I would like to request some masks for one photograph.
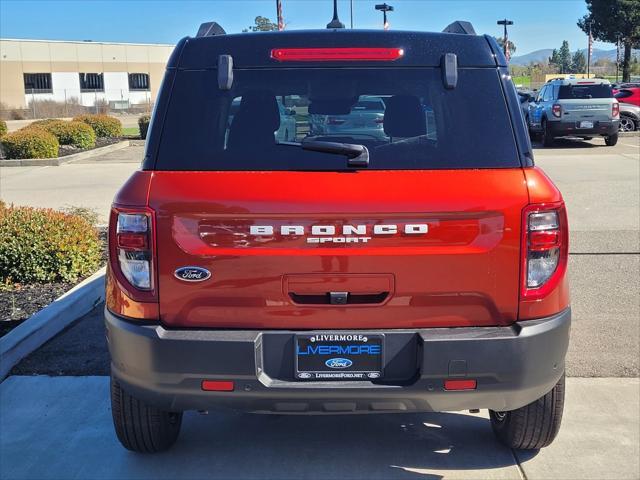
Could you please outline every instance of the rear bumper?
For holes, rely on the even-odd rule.
[[[105,310],[108,343],[112,359],[112,375],[133,395],[166,410],[185,410],[224,407],[246,411],[284,413],[354,413],[462,410],[480,408],[511,410],[525,405],[549,392],[564,372],[564,360],[568,345],[571,316],[570,308],[556,315],[542,319],[519,322],[509,327],[443,328],[411,330],[385,330],[385,381],[367,381],[323,383],[294,381],[293,344],[295,331],[168,330],[156,325],[139,325],[122,319]],[[230,392],[213,392],[200,390],[203,379],[233,380],[236,388]],[[477,389],[464,391],[444,391],[444,379],[477,379]]]
[[[552,121],[548,121],[547,125],[550,131],[553,136],[586,136],[609,135],[617,134],[619,127],[619,120],[615,120],[611,121],[594,121],[594,127],[589,129],[578,128],[578,122]]]

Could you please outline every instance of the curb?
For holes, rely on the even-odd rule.
[[[1,382],[18,362],[87,313],[99,303],[104,300],[105,286],[104,282],[106,267],[103,267],[91,276],[80,283],[19,325],[0,339],[0,380]]]
[[[114,151],[128,147],[130,144],[130,140],[126,140],[117,143],[61,157],[57,158],[39,159],[14,159],[0,160],[0,167],[40,166],[57,166],[82,160]]]

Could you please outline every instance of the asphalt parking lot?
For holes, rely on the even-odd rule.
[[[219,478],[429,478],[640,478],[638,439],[640,323],[640,136],[621,137],[617,147],[605,147],[601,138],[590,141],[562,140],[553,148],[536,149],[536,163],[546,171],[563,192],[568,207],[571,232],[570,265],[573,317],[572,336],[567,363],[568,382],[567,405],[561,434],[552,447],[531,455],[514,452],[495,443],[485,414],[382,415],[373,420],[368,417],[291,418],[234,414],[187,415],[179,443],[169,453],[151,457],[126,453],[115,440],[110,422],[107,389],[108,358],[99,308],[19,364],[0,388],[0,478],[200,478],[207,475]],[[7,167],[0,172],[0,196],[4,201],[50,207],[80,205],[96,208],[105,219],[112,195],[142,159],[142,147],[133,147],[85,162],[54,167]]]

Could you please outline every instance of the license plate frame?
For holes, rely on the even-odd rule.
[[[294,336],[294,362],[295,366],[294,375],[297,381],[366,381],[377,380],[383,377],[384,361],[384,334],[320,332],[322,333],[298,334]]]

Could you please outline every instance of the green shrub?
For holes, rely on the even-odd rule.
[[[139,129],[140,133],[140,138],[142,139],[146,139],[147,134],[150,121],[150,116],[148,115],[142,115],[138,120]]]
[[[7,206],[0,201],[0,284],[51,282],[73,282],[92,273],[99,267],[101,255],[101,246],[97,232],[86,219],[76,215],[72,215],[49,209]]]
[[[8,131],[6,122],[4,120],[0,120],[0,138],[4,136],[7,132]]]
[[[74,118],[73,120],[83,122],[92,127],[98,137],[103,138],[103,137],[112,138],[120,137],[122,134],[122,126],[119,120],[111,116],[98,114],[94,114],[90,115],[81,115]]]
[[[49,125],[58,122],[59,122],[63,121],[55,118],[49,118],[47,119],[43,119],[32,122],[21,129],[21,130],[28,129],[32,127],[39,127],[43,128],[48,126]]]
[[[35,128],[42,128],[55,136],[61,145],[71,145],[80,148],[90,148],[95,146],[96,139],[96,135],[92,127],[83,122],[73,121],[66,121],[58,120],[39,126],[35,126]]]
[[[53,158],[58,157],[59,143],[55,136],[41,128],[37,127],[32,127],[9,133],[2,137],[1,141],[6,157],[10,159],[39,158]]]

